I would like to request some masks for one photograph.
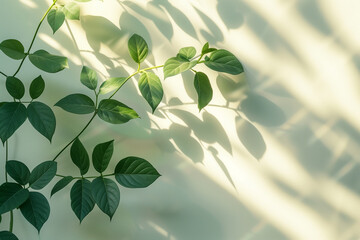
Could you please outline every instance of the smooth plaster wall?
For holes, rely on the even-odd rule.
[[[186,73],[163,81],[165,97],[154,115],[139,94],[136,78],[127,83],[116,97],[136,110],[142,118],[123,125],[110,125],[96,119],[81,138],[87,148],[91,149],[99,142],[115,139],[115,151],[112,167],[119,160],[130,155],[146,158],[164,175],[147,189],[121,189],[120,205],[112,221],[97,208],[80,224],[71,210],[68,187],[50,199],[51,215],[40,234],[21,217],[19,212],[15,212],[15,231],[21,240],[69,240],[269,240],[293,239],[314,240],[348,240],[360,238],[360,165],[360,96],[359,92],[360,42],[359,16],[360,2],[356,0],[189,0],[176,1],[156,0],[106,0],[102,2],[96,0],[82,5],[81,21],[68,21],[54,36],[46,22],[42,27],[33,49],[42,49],[69,57],[70,68],[57,74],[47,74],[35,68],[27,61],[18,76],[29,85],[30,81],[41,73],[47,84],[42,100],[52,105],[65,95],[76,92],[89,93],[78,80],[82,64],[97,69],[101,80],[117,76],[128,76],[136,69],[127,52],[127,39],[134,33],[141,35],[148,41],[152,53],[143,66],[161,65],[183,46],[195,46],[198,50],[207,40],[212,46],[230,50],[241,60],[246,72],[238,76],[219,74],[202,67],[197,68],[210,74],[215,96],[210,105],[199,113],[196,104],[196,93],[193,87],[193,73]],[[83,127],[89,117],[74,115],[53,107],[57,118],[57,129],[51,145],[26,123],[10,141],[10,158],[24,161],[32,168],[42,161],[50,159]],[[27,48],[39,20],[52,1],[46,0],[0,0],[0,40],[11,38],[20,39]],[[59,173],[78,174],[66,151],[59,159]],[[19,64],[0,54],[0,70],[11,74]],[[3,86],[0,91],[1,100],[8,99]],[[1,229],[7,228],[8,217],[4,215]],[[44,190],[48,197],[54,182]],[[0,153],[3,160],[4,150],[1,146]],[[155,72],[162,77],[162,70]]]

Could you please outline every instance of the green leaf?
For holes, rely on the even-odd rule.
[[[75,165],[79,168],[81,175],[83,175],[87,173],[89,169],[90,163],[89,157],[87,152],[85,148],[81,142],[77,137],[76,139],[73,143],[70,150],[70,155],[72,160]]]
[[[29,92],[30,95],[32,99],[36,99],[36,98],[40,97],[43,92],[45,87],[45,83],[42,77],[43,76],[39,76],[33,80],[30,85]]]
[[[65,4],[62,10],[63,10],[64,13],[66,18],[70,20],[79,20],[80,18],[80,9],[79,5],[73,2],[69,2]]]
[[[71,113],[80,114],[87,114],[91,113],[95,111],[95,105],[91,98],[83,94],[71,94],[67,96],[58,101],[55,105],[56,106],[60,107],[64,110]]]
[[[91,212],[95,205],[95,203],[93,199],[91,191],[92,187],[92,185],[90,181],[86,179],[81,179],[77,181],[76,181],[72,188],[71,189],[70,195],[71,201],[71,206],[73,211],[80,221],[80,222]]]
[[[202,72],[196,72],[194,79],[194,86],[198,95],[198,105],[199,111],[207,105],[211,100],[213,95],[213,91],[209,80],[206,74]]]
[[[9,175],[17,182],[22,185],[26,185],[29,181],[30,172],[27,166],[23,163],[19,161],[13,160],[11,160],[6,162],[6,170]]]
[[[47,16],[47,20],[49,24],[53,31],[53,34],[61,27],[64,22],[65,18],[65,15],[61,8],[54,8],[56,9],[51,9]]]
[[[24,96],[25,90],[24,83],[23,85],[22,81],[15,77],[10,76],[6,78],[6,88],[8,92],[12,97],[16,99],[20,99]]]
[[[116,183],[113,181],[109,179],[101,177],[97,177],[99,178],[94,179],[92,183],[91,184],[92,191],[92,195],[96,203],[101,210],[110,217],[110,221],[111,220],[115,212],[118,207],[120,200],[120,192],[118,187]]]
[[[178,56],[184,58],[188,60],[192,59],[196,54],[196,49],[193,47],[184,47],[179,50]]]
[[[30,175],[29,182],[29,186],[33,189],[39,190],[46,186],[53,178],[56,174],[57,168],[57,163],[53,161],[45,161],[40,164],[33,169]]]
[[[125,123],[132,119],[138,118],[139,117],[137,113],[135,111],[124,104],[116,100],[112,99],[103,99],[99,104],[98,113],[97,113],[100,118],[105,121],[114,124],[120,124]]]
[[[142,95],[149,104],[151,106],[153,113],[159,104],[161,101],[163,97],[163,90],[161,82],[158,76],[151,72],[143,72],[140,77],[138,84],[140,91]]]
[[[32,102],[28,105],[27,110],[27,116],[30,122],[34,128],[51,142],[56,126],[56,119],[54,114],[51,108],[45,104],[41,102]]]
[[[0,214],[2,214],[12,210],[18,207],[22,204],[28,199],[29,195],[29,193],[27,189],[22,188],[22,186],[16,183],[3,183],[0,187]]]
[[[22,59],[25,57],[24,48],[21,42],[15,39],[7,39],[9,40],[5,40],[0,43],[0,49],[4,54],[13,59],[18,60]]]
[[[51,73],[55,73],[60,71],[66,68],[68,68],[68,61],[66,57],[58,56],[49,54],[47,51],[43,50],[39,50],[29,55],[29,59],[32,64],[38,68],[46,72]]]
[[[144,61],[148,54],[148,46],[145,40],[140,36],[136,34],[133,34],[131,38],[129,39],[128,44],[128,49],[131,56],[136,63],[140,63]]]
[[[110,78],[103,82],[100,87],[99,94],[105,94],[122,87],[122,85],[129,79],[125,77],[117,77],[115,78]]]
[[[209,43],[208,42],[203,46],[202,51],[202,55],[212,52],[218,49],[214,48],[209,48]]]
[[[186,59],[177,57],[174,57],[169,59],[165,62],[163,70],[164,74],[164,78],[170,77],[181,73],[190,69],[194,67],[197,63],[197,61],[190,61]]]
[[[137,157],[130,156],[130,157],[125,158],[120,161],[115,168],[115,177],[118,183],[125,187],[132,188],[143,188],[147,187],[153,183],[159,176],[161,176],[158,172],[149,162],[144,159]]]
[[[47,220],[49,218],[50,212],[50,207],[48,202],[46,198],[41,193],[37,192],[30,192],[29,197],[26,201],[25,203],[20,206],[20,210],[22,214],[29,223],[31,224],[40,232],[41,229],[43,225]]]
[[[206,57],[205,60],[205,65],[211,69],[219,72],[223,72],[235,75],[242,73],[244,70],[242,65],[240,62],[233,54],[226,50],[222,49],[215,51],[211,53],[210,57]]]
[[[3,143],[10,137],[11,137],[16,130],[24,123],[27,117],[26,108],[22,103],[16,102],[9,102],[11,103],[6,103],[0,107],[0,137]]]
[[[92,90],[95,90],[97,86],[98,79],[97,74],[94,70],[88,67],[84,66],[83,66],[80,77],[81,83],[87,87]]]
[[[6,231],[1,231],[0,234],[0,239],[3,240],[18,240],[18,239],[12,232]]]
[[[101,173],[107,169],[105,168],[107,168],[113,153],[113,148],[114,150],[113,144],[114,140],[112,140],[107,142],[106,142],[96,145],[93,151],[92,155],[92,159],[94,167],[99,173]]]
[[[53,195],[57,192],[61,190],[69,184],[74,178],[70,176],[67,176],[63,178],[57,182],[54,186],[51,191],[51,196]]]

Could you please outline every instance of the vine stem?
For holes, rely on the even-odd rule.
[[[1,71],[0,70],[0,74],[6,77],[8,77],[6,74]]]
[[[50,11],[53,7],[56,4],[57,0],[53,0],[53,2],[52,4],[47,10],[43,16],[39,23],[32,39],[31,43],[27,52],[23,58],[19,66],[16,71],[13,75],[14,78],[20,70],[26,58],[30,53],[31,49],[33,45],[39,30],[45,18]]]
[[[8,151],[9,153],[8,141],[5,141],[5,163],[7,163],[9,158],[8,155],[9,157]],[[14,220],[13,216],[13,212],[11,209],[10,213],[10,217],[9,230],[11,233],[13,230],[13,224]],[[6,182],[8,182],[8,178],[7,174],[8,176],[6,169],[6,165],[5,168],[5,178]]]
[[[58,154],[51,160],[54,161],[55,161],[67,147],[77,139],[87,128],[90,124],[97,114],[96,110],[95,112],[91,118],[82,130],[69,142],[66,146],[62,148]]]
[[[72,178],[77,179],[90,179],[100,177],[98,176],[90,176],[84,177],[85,176],[80,177],[77,177],[71,176]],[[113,173],[111,174],[106,174],[100,176],[105,177],[116,175]],[[66,177],[65,175],[57,174],[56,175],[56,176],[64,178]]]

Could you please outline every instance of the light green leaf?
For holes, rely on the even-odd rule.
[[[119,162],[115,168],[115,177],[118,183],[125,187],[132,188],[143,188],[147,187],[153,183],[159,176],[161,176],[158,172],[149,162],[142,158],[136,157],[131,156],[123,159]]]
[[[54,186],[51,191],[51,196],[53,195],[57,192],[61,190],[69,184],[74,178],[70,176],[67,176],[63,178],[57,182]]]
[[[49,54],[47,51],[43,50],[39,50],[29,55],[29,59],[32,64],[38,68],[46,72],[51,73],[55,73],[60,71],[66,68],[68,68],[68,62],[66,57],[58,56]]]
[[[36,98],[40,97],[43,92],[45,87],[45,83],[42,77],[40,76],[39,76],[33,80],[30,85],[29,92],[32,99],[36,99]]]
[[[117,77],[115,78],[110,78],[103,82],[100,87],[99,94],[105,94],[122,87],[122,85],[129,79],[125,77]]]
[[[106,142],[96,145],[93,151],[92,155],[92,159],[94,167],[99,173],[101,173],[107,169],[105,168],[107,168],[113,153],[113,148],[114,150],[113,144],[114,140],[112,140],[107,142]]]
[[[181,73],[190,69],[194,67],[197,63],[197,61],[192,61],[190,62],[189,60],[182,58],[174,57],[169,59],[165,62],[163,70],[164,74],[164,78],[170,77]]]
[[[13,59],[18,60],[22,59],[25,57],[24,48],[21,42],[15,39],[7,39],[9,40],[5,40],[0,43],[0,49],[4,54]]]
[[[92,191],[92,195],[96,203],[103,212],[109,216],[111,220],[115,212],[118,207],[120,200],[120,192],[118,187],[116,183],[113,181],[109,179],[101,177],[97,177],[99,178],[94,179],[92,183],[91,182]]]
[[[98,79],[97,74],[94,70],[88,67],[84,66],[83,66],[80,77],[81,83],[87,87],[92,90],[95,90],[97,86]]]
[[[140,77],[138,84],[140,91],[142,95],[152,108],[152,112],[154,112],[156,108],[159,104],[161,101],[163,97],[163,90],[161,82],[158,76],[151,72],[143,72]]]
[[[12,232],[6,231],[1,231],[0,234],[0,239],[3,240],[19,240]]]
[[[22,188],[22,186],[16,183],[3,183],[0,187],[0,214],[2,214],[12,210],[18,207],[22,204],[28,199],[29,195],[29,193],[27,189]]]
[[[209,48],[209,44],[207,41],[206,45],[205,43],[202,49],[202,55],[212,52],[218,49],[214,48]]]
[[[87,152],[85,148],[81,142],[78,138],[76,138],[71,147],[70,152],[71,158],[74,164],[79,168],[81,175],[83,175],[87,173],[89,169],[90,163],[89,157]]]
[[[56,126],[56,119],[54,114],[51,108],[45,104],[41,102],[32,102],[28,105],[27,110],[27,116],[30,122],[34,128],[51,142]]]
[[[71,94],[67,96],[58,101],[55,105],[56,106],[60,107],[64,110],[71,113],[80,114],[87,114],[91,113],[95,111],[95,105],[91,98],[83,94]]]
[[[0,107],[0,138],[4,144],[6,140],[13,135],[16,130],[24,123],[27,117],[26,108],[22,103],[16,102],[9,102],[11,103],[6,103]]]
[[[23,163],[19,161],[13,160],[11,160],[6,162],[6,170],[9,175],[17,182],[22,185],[26,185],[29,181],[30,172],[27,166]]]
[[[77,181],[76,181],[72,188],[71,189],[70,195],[71,201],[71,206],[73,211],[80,221],[80,222],[91,212],[95,205],[95,203],[93,199],[91,191],[92,187],[92,185],[90,181],[86,179],[81,179]]]
[[[178,55],[179,57],[184,58],[188,60],[192,59],[196,54],[196,49],[193,47],[185,47],[180,49]]]
[[[198,105],[199,111],[207,105],[211,100],[213,95],[213,91],[209,80],[206,74],[202,72],[196,72],[194,79],[194,86],[198,95]]]
[[[54,177],[56,175],[57,167],[57,163],[53,161],[46,161],[41,163],[33,169],[30,175],[29,180],[29,186],[33,189],[37,190],[41,189],[47,185]]]
[[[30,223],[40,232],[41,229],[44,223],[48,220],[50,213],[50,208],[49,204],[47,200],[41,193],[37,192],[30,192],[29,197],[26,201],[25,203],[20,206],[20,210],[22,214],[29,223]]]
[[[79,20],[80,18],[80,9],[79,5],[73,2],[69,2],[65,4],[62,10],[63,10],[64,13],[66,18],[70,20]]]
[[[65,15],[61,8],[55,8],[51,9],[47,16],[47,20],[49,24],[53,31],[53,34],[61,27],[64,22],[65,18]]]
[[[131,56],[136,63],[140,63],[144,61],[148,54],[148,46],[145,40],[140,36],[136,34],[133,34],[131,38],[129,39],[128,44],[128,49]]]
[[[205,65],[211,69],[219,72],[223,72],[235,75],[242,73],[244,70],[242,65],[240,62],[233,54],[226,50],[222,49],[215,51],[211,53],[210,57],[206,57],[205,60]]]
[[[10,76],[6,78],[6,88],[9,94],[16,99],[20,99],[24,96],[25,90],[24,83],[23,85],[22,81],[15,77]]]
[[[137,118],[139,117],[137,113],[132,109],[124,104],[113,99],[103,99],[99,104],[98,112],[98,116],[103,120],[110,123],[115,124],[120,124],[125,123],[132,119]]]

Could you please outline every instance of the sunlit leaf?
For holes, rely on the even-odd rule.
[[[80,77],[81,83],[87,87],[92,90],[95,90],[97,86],[98,79],[97,74],[94,70],[86,66],[83,66]]]
[[[144,61],[148,54],[148,46],[145,40],[140,36],[136,34],[133,34],[131,38],[129,39],[128,44],[128,49],[131,56],[136,63],[140,63]]]
[[[61,27],[64,22],[65,18],[65,15],[61,8],[54,8],[50,10],[47,16],[47,20],[54,33]]]
[[[193,47],[184,47],[179,50],[178,56],[184,58],[188,60],[192,59],[196,54],[196,49]]]
[[[115,124],[120,124],[125,123],[132,119],[138,118],[139,117],[137,113],[132,109],[124,104],[116,100],[112,99],[103,99],[99,104],[98,112],[98,116],[103,120],[110,123]]]
[[[110,78],[105,81],[101,84],[99,93],[101,94],[105,94],[122,87],[122,85],[129,79],[125,77],[116,77],[114,78]]]
[[[209,42],[205,43],[202,49],[202,53],[203,55],[214,51],[218,49],[214,48],[209,48],[209,43],[207,43]]]
[[[32,64],[38,68],[46,72],[51,73],[55,73],[60,71],[66,68],[68,68],[68,61],[66,57],[58,56],[50,54],[47,51],[43,50],[39,50],[29,55],[29,59]]]
[[[4,54],[13,59],[18,60],[22,59],[25,57],[24,48],[21,42],[15,39],[7,39],[9,40],[5,40],[0,43],[0,49]]]
[[[163,97],[163,90],[161,82],[158,76],[151,72],[143,72],[141,75],[138,83],[140,91],[142,95],[149,104],[151,106],[153,113],[159,104],[161,101]]]
[[[242,65],[240,62],[233,54],[226,50],[222,49],[214,51],[213,51],[210,56],[205,58],[205,65],[211,69],[219,72],[223,72],[235,75],[242,73],[244,70]]]
[[[165,62],[163,70],[164,74],[164,78],[170,77],[181,73],[190,69],[194,67],[197,63],[197,61],[190,61],[186,59],[177,57],[174,57],[169,59]]]
[[[79,20],[80,18],[80,9],[79,5],[73,2],[69,2],[65,4],[62,10],[63,10],[64,13],[66,18],[70,20]]]
[[[196,72],[194,79],[194,86],[198,95],[198,106],[199,110],[200,110],[206,106],[211,100],[213,95],[213,91],[209,80],[206,74],[201,72]]]

